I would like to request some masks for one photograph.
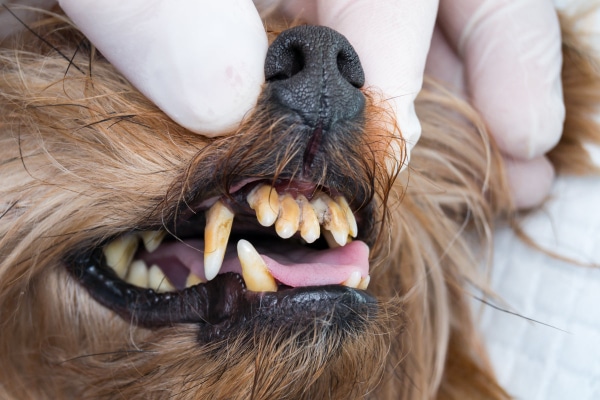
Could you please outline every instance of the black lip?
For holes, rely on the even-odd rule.
[[[377,315],[376,299],[366,292],[338,285],[316,287],[286,288],[277,292],[252,292],[247,290],[240,275],[232,273],[220,275],[210,282],[194,286],[176,293],[157,293],[151,289],[142,289],[129,284],[117,277],[113,271],[105,266],[104,257],[100,248],[66,260],[67,268],[72,274],[88,291],[95,300],[138,326],[149,328],[156,328],[183,323],[200,324],[199,339],[206,342],[223,338],[232,332],[243,330],[254,330],[258,327],[294,329],[320,319],[327,319],[338,327],[361,325]]]

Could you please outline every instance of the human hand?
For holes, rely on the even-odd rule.
[[[485,120],[506,160],[507,174],[515,205],[519,208],[528,208],[538,205],[547,197],[554,179],[553,167],[544,155],[558,142],[562,133],[565,111],[562,94],[561,73],[562,59],[560,26],[552,1],[544,0],[497,1],[461,0],[441,0],[437,27],[434,33],[426,71],[436,77],[447,82],[468,96]]]
[[[258,98],[264,78],[263,66],[268,44],[266,35],[259,15],[251,0],[224,0],[214,1],[180,0],[175,4],[166,0],[59,0],[60,6],[97,48],[138,89],[174,120],[189,130],[210,137],[226,133],[239,124],[246,112],[252,109]]]

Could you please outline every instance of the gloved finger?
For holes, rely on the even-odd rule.
[[[544,156],[540,156],[529,160],[506,159],[505,162],[508,181],[514,205],[519,209],[526,209],[538,206],[546,199],[550,193],[555,177],[555,172],[553,167],[549,160]]]
[[[251,0],[179,0],[177,4],[164,0],[104,0],[59,0],[61,7],[110,62],[135,86],[175,121],[186,128],[209,137],[225,133],[240,123],[245,113],[255,105],[264,79],[263,65],[267,49],[267,39],[261,20]]]
[[[430,50],[427,56],[425,71],[427,75],[432,77],[437,80],[445,83],[450,90],[455,94],[461,96],[462,99],[466,98],[466,83],[464,77],[464,67],[454,50],[449,44],[444,34],[437,24],[434,30]]]
[[[365,72],[366,85],[378,88],[388,100],[387,104],[394,110],[403,139],[407,145],[407,156],[420,137],[421,127],[414,108],[414,101],[422,86],[426,58],[430,43],[437,12],[438,0],[379,0],[375,6],[370,0],[329,0],[317,2],[317,13],[320,24],[328,26],[346,36],[358,54]],[[400,150],[397,146],[396,153]]]
[[[557,143],[561,135],[565,114],[560,74],[562,62],[560,29],[558,19],[551,0],[521,0],[517,1],[497,0],[484,1],[476,0],[441,0],[439,20],[446,35],[464,62],[468,89],[472,100],[487,122],[499,146],[505,154],[525,159],[532,159],[545,153]]]

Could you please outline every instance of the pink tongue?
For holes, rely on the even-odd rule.
[[[343,283],[355,271],[359,272],[363,278],[369,275],[369,248],[363,241],[353,241],[345,246],[333,249],[321,250],[314,250],[302,247],[290,245],[278,245],[277,253],[270,252],[267,247],[256,245],[257,249],[274,278],[281,283],[291,287],[318,286]],[[145,261],[148,266],[155,264],[159,266],[176,286],[181,289],[186,277],[182,275],[182,266],[204,280],[204,271],[203,254],[204,242],[200,240],[189,240],[184,243],[178,242],[163,244],[153,253],[142,252],[138,257]],[[236,245],[229,244],[220,273],[232,272],[241,273],[241,266],[237,257]]]

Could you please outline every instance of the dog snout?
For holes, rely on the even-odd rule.
[[[271,45],[267,53],[265,64],[265,76],[271,95],[271,101],[299,115],[303,123],[312,127],[321,126],[327,130],[339,121],[352,120],[363,113],[366,99],[360,89],[364,84],[364,73],[358,55],[345,37],[330,28],[319,26],[298,26],[281,33]]]

